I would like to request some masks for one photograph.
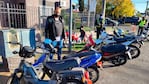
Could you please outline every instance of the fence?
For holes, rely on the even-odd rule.
[[[11,4],[7,3],[8,4],[2,4],[0,7],[0,29],[13,28],[40,28],[42,31],[42,33],[45,26],[46,20],[47,16],[49,16],[53,14],[54,8],[55,7],[41,6],[36,7],[20,5],[15,4]],[[86,26],[87,27],[94,28],[95,15],[96,14],[92,13],[91,12],[89,16],[88,13],[73,13],[73,29],[75,29],[81,26],[82,25]],[[69,12],[67,11],[62,11],[65,21],[67,28],[69,24]]]
[[[5,4],[7,5],[3,4],[0,8],[0,27],[3,28],[25,28],[27,26],[26,23],[26,17],[25,19],[26,12],[25,7],[23,5],[19,5]]]
[[[53,14],[53,7],[48,7],[42,6],[36,7],[28,6],[13,4],[6,3],[8,4],[2,4],[0,7],[0,29],[13,28],[30,28],[34,27],[35,28],[40,28],[44,27],[45,19],[48,16]]]
[[[90,15],[89,15],[86,13],[73,13],[73,25],[72,23],[73,30],[74,30],[81,26],[82,25],[86,27],[94,28],[95,16],[95,14],[94,13],[90,13]],[[70,25],[69,24],[69,13],[64,13],[63,16],[64,17],[66,26]]]

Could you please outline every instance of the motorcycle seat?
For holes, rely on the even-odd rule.
[[[80,66],[80,62],[81,62],[79,58],[75,57],[76,58],[70,58],[62,60],[51,60],[47,62],[44,63],[44,67],[45,66],[49,69],[53,71],[57,72],[70,69],[71,68],[75,67],[79,67]]]
[[[129,40],[131,40],[135,38],[134,36],[130,37],[131,36],[126,36],[123,38],[116,38],[115,36],[114,40],[118,43],[125,42]]]
[[[128,47],[124,45],[120,44],[116,44],[114,45],[107,45],[102,47],[101,50],[102,52],[113,53],[117,53],[126,51]]]
[[[95,51],[88,51],[86,52],[81,52],[73,54],[67,55],[69,56],[64,56],[63,59],[72,58],[73,57],[77,57],[81,58],[82,57],[86,57],[90,55],[92,55],[96,53]]]

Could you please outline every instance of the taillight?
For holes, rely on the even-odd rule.
[[[111,55],[111,53],[105,52],[104,52],[103,56],[107,56]]]
[[[89,72],[87,71],[85,71],[85,78],[88,79],[89,79]]]
[[[98,67],[102,67],[103,65],[102,61],[99,61],[96,63]]]
[[[89,76],[89,72],[87,71],[85,71],[84,76],[85,81],[86,79],[86,84],[93,84]]]

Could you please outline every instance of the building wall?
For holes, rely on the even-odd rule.
[[[39,12],[39,6],[42,6],[43,4],[43,0],[0,0],[1,1],[5,2],[3,3],[19,4],[24,5],[26,9],[26,14],[25,18],[27,19],[25,19],[27,26],[26,24],[27,28],[33,28],[31,27],[38,28],[39,28],[40,15],[41,15]],[[65,6],[63,7],[62,5],[62,9],[68,9],[69,7],[69,0],[45,0],[46,2],[46,6],[53,7],[54,7],[54,3],[57,1],[65,1]],[[4,21],[1,21],[0,19],[0,22],[2,22]],[[40,12],[42,12],[41,10]],[[3,16],[2,14],[1,16]],[[5,22],[6,22],[5,20],[4,23]],[[1,25],[0,27],[1,29]]]
[[[37,28],[39,25],[39,14],[38,9],[39,5],[39,1],[35,0],[25,0],[26,7],[26,11],[27,23],[27,28]]]

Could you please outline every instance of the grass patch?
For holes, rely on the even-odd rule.
[[[79,44],[75,44],[72,46],[72,50],[77,51],[81,50],[85,45],[85,43],[77,43]]]
[[[72,44],[72,50],[74,51],[78,51],[82,49],[83,49],[86,43],[79,43],[75,44]],[[63,48],[63,51],[68,51],[68,48]]]

